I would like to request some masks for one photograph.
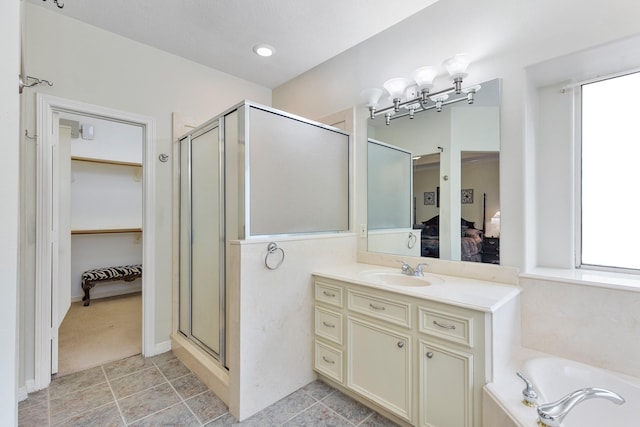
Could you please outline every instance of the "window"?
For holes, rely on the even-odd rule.
[[[581,265],[640,270],[640,164],[640,104],[634,95],[640,92],[640,72],[582,85],[581,156]]]

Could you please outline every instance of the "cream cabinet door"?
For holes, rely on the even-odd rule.
[[[349,317],[347,339],[348,387],[375,402],[401,418],[411,421],[411,339],[409,335],[391,328],[382,327],[359,318]]]
[[[420,349],[419,372],[419,405],[420,427],[473,427],[473,404],[472,383],[473,355],[426,342],[421,340],[419,345]]]

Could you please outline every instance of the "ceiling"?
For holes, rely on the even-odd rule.
[[[57,0],[63,8],[57,7],[53,0],[28,0],[29,2],[78,20],[269,88],[274,88],[388,28],[439,0],[405,0],[401,2],[385,0],[111,0]],[[275,47],[276,53],[267,59],[253,53],[253,45],[264,43]]]

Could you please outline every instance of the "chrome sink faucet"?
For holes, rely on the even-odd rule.
[[[398,262],[402,263],[402,265],[401,270],[402,274],[413,276],[418,276],[420,277],[424,276],[422,268],[428,266],[428,264],[426,263],[419,263],[414,270],[414,268],[413,268],[403,260],[398,260]]]
[[[600,388],[584,388],[575,391],[554,402],[538,406],[537,411],[539,418],[538,424],[543,427],[560,427],[563,420],[574,407],[583,401],[595,398],[603,398],[609,400],[614,403],[620,405],[625,403],[625,399],[616,393],[612,391]]]

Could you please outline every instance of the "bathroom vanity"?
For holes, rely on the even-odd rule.
[[[425,427],[468,427],[481,425],[481,392],[485,383],[491,380],[495,343],[494,331],[496,319],[501,311],[514,312],[519,290],[516,286],[428,273],[421,277],[404,275],[397,269],[364,264],[357,264],[330,271],[316,271],[313,276],[314,298],[314,369],[321,377],[364,403],[406,425]]]

